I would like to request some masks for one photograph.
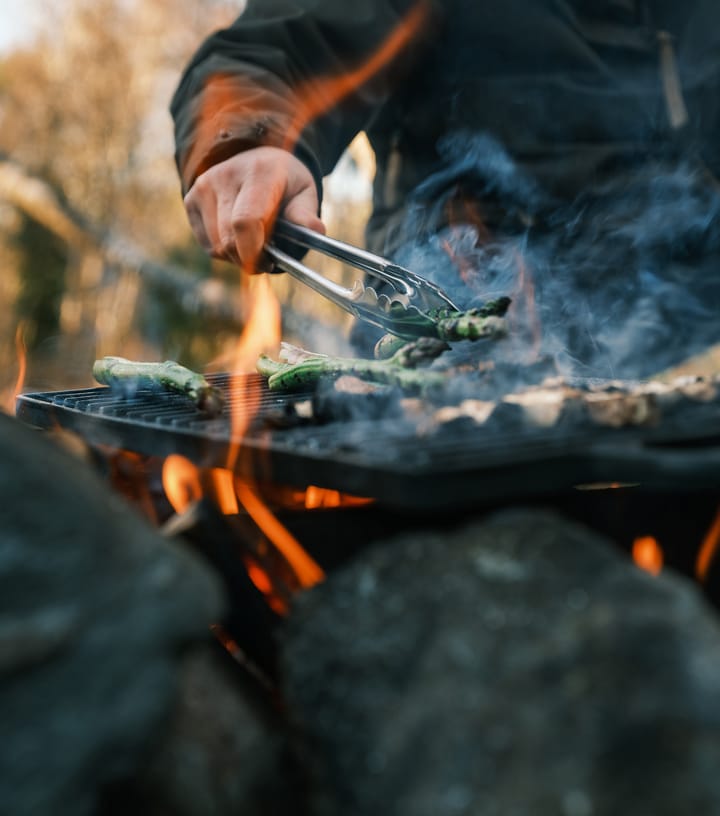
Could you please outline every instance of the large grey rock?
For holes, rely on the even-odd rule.
[[[694,587],[678,578],[653,578],[634,568],[610,542],[551,513],[511,512],[457,530],[403,536],[387,541],[301,598],[284,633],[282,653],[286,692],[301,742],[300,753],[312,776],[313,814],[432,816],[462,814],[489,816],[676,816],[687,813],[720,814],[720,627]]]
[[[43,436],[0,414],[0,737],[0,811],[15,816],[51,814],[55,816],[80,816],[94,812],[100,789],[138,772],[173,702],[178,662],[184,645],[207,638],[207,627],[221,612],[221,595],[215,580],[193,556],[161,539],[121,498],[111,494],[88,467],[58,448]]]
[[[238,673],[220,650],[206,647],[185,655],[180,668],[180,688],[175,707],[163,735],[141,773],[126,790],[113,792],[112,807],[102,810],[102,816],[123,816],[134,813],[150,816],[267,816],[274,813],[301,816],[293,766],[287,749],[284,724],[257,691],[238,681]]]

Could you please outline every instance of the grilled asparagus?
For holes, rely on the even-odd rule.
[[[93,375],[98,382],[112,387],[135,388],[165,388],[183,394],[193,401],[199,409],[210,415],[218,415],[222,412],[224,401],[223,393],[217,388],[213,387],[201,374],[192,371],[174,361],[156,362],[137,362],[120,357],[108,356],[95,361],[93,368]]]
[[[409,391],[420,391],[442,385],[446,379],[442,373],[406,367],[409,358],[405,346],[389,359],[381,360],[337,357],[311,352],[283,343],[280,354],[280,360],[276,361],[264,355],[259,358],[256,369],[267,378],[269,389],[279,391],[296,391],[314,387],[323,378],[337,378],[344,375],[349,375],[377,383],[395,385]],[[417,351],[416,361],[423,354]],[[434,338],[423,338],[424,342]]]

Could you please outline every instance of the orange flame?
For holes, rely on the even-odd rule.
[[[293,150],[301,132],[309,122],[325,113],[354,91],[369,81],[393,60],[419,33],[429,15],[429,4],[423,0],[419,1],[399,23],[366,61],[353,70],[338,76],[317,77],[292,89],[294,109],[291,123],[287,126],[282,147],[289,151]],[[198,118],[198,150],[204,150],[204,145],[214,143],[219,115],[224,111],[237,109],[241,104],[243,113],[251,113],[253,104],[260,109],[267,105],[266,95],[255,87],[248,89],[248,94],[238,93],[237,79],[231,75],[221,72],[210,77],[203,90],[200,112]],[[200,173],[208,168],[200,161],[195,170]],[[191,152],[187,162],[193,165],[198,157]]]
[[[18,364],[18,373],[13,398],[13,403],[22,390],[24,384],[27,368],[27,353],[25,341],[25,322],[20,322],[16,330],[15,341]]]
[[[710,568],[720,543],[720,508],[705,536],[696,561],[696,576],[703,583],[706,579]]]
[[[271,352],[277,348],[280,342],[282,322],[280,305],[275,295],[268,277],[264,275],[250,276],[246,281],[249,309],[248,319],[234,350],[231,367],[233,374],[241,374],[254,370],[258,358],[262,353]],[[259,384],[249,385],[239,378],[232,383],[230,397],[231,437],[233,441],[228,452],[227,468],[234,472],[240,449],[241,442],[256,412],[259,399]],[[255,387],[257,394],[250,393],[248,389]],[[243,391],[239,395],[237,389]],[[236,395],[240,399],[233,399]]]
[[[165,459],[162,470],[162,482],[165,493],[171,505],[177,514],[182,514],[194,501],[198,501],[204,496],[198,469],[188,460],[183,456],[172,454]]]
[[[654,537],[648,536],[636,538],[633,543],[632,552],[632,556],[635,563],[639,568],[655,576],[661,572],[664,562],[664,554],[658,542]]]
[[[351,506],[359,506],[373,503],[374,499],[357,497],[343,494],[336,490],[317,487],[311,485],[305,490],[303,503],[305,508],[310,510],[324,508],[337,508]]]
[[[325,113],[354,91],[369,81],[393,60],[419,33],[428,18],[429,5],[419,2],[408,13],[393,30],[366,62],[354,70],[336,77],[325,77],[311,80],[296,90],[300,101],[293,126],[288,133],[288,139],[293,138],[293,134],[302,130],[309,122]],[[284,146],[290,150],[295,145],[289,142]]]
[[[214,498],[225,513],[237,513],[239,500],[258,527],[282,554],[296,575],[301,587],[308,587],[324,579],[324,572],[272,513],[252,485],[233,477],[242,451],[242,441],[254,416],[255,407],[245,394],[238,400],[232,400],[232,390],[243,386],[239,377],[231,388],[230,408],[232,439],[225,470],[213,472]],[[309,122],[325,113],[387,66],[418,33],[428,17],[429,4],[420,0],[363,65],[339,76],[316,78],[293,89],[297,103],[282,146],[291,152],[300,133]],[[231,370],[235,375],[253,370],[259,354],[276,349],[281,333],[281,309],[267,276],[243,276],[251,306],[247,322],[234,352]],[[238,107],[237,88],[228,75],[216,74],[204,88],[198,145],[212,140],[220,111]],[[187,470],[187,460],[179,462],[179,457],[169,457],[163,469],[163,482],[169,499],[177,512],[202,495],[202,484],[197,469]],[[306,492],[306,503],[313,507],[339,506],[343,499],[338,492],[316,489]],[[261,569],[250,566],[251,579],[268,589],[268,578]],[[247,105],[247,99],[241,99],[240,104]]]
[[[247,306],[247,320],[233,353],[232,368],[235,373],[245,373],[253,371],[259,354],[275,351],[280,342],[282,321],[281,307],[272,287],[269,275],[254,275],[242,278],[244,289],[243,296]]]
[[[16,328],[15,339],[15,343],[18,371],[14,387],[2,397],[2,406],[8,414],[15,414],[15,404],[17,397],[21,394],[25,380],[27,368],[27,354],[25,340],[25,323],[21,321]]]
[[[239,513],[239,507],[237,498],[234,487],[234,480],[232,472],[228,470],[219,468],[211,469],[210,476],[214,491],[216,503],[223,514],[228,515],[233,515]]]
[[[230,470],[216,468],[205,472],[208,478],[190,461],[179,455],[170,455],[164,461],[162,471],[162,482],[167,498],[176,513],[181,514],[195,501],[199,501],[207,493],[212,492],[212,498],[223,513],[233,515],[238,513],[240,502],[259,529],[282,555],[294,574],[300,587],[307,588],[323,580],[325,576],[323,570],[273,514],[259,496],[254,488],[234,476]],[[245,564],[249,577],[258,588],[271,599],[273,587],[271,579],[262,568],[247,558]]]
[[[272,513],[249,484],[236,480],[236,487],[239,500],[258,527],[283,555],[297,577],[301,587],[307,588],[321,582],[325,577],[323,570],[319,566],[302,547],[299,543]]]

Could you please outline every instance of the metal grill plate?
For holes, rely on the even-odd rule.
[[[481,427],[456,429],[419,438],[410,424],[392,420],[342,422],[269,430],[265,421],[270,413],[281,412],[304,395],[277,395],[270,392],[259,375],[235,377],[219,374],[207,378],[227,394],[227,406],[221,418],[207,418],[183,396],[164,391],[140,390],[131,395],[119,394],[106,387],[24,394],[17,399],[17,416],[30,425],[47,429],[58,426],[76,432],[91,445],[133,451],[158,458],[180,453],[202,467],[225,467],[232,444],[237,443],[238,456],[232,460],[235,471],[250,478],[303,488],[311,484],[375,498],[389,506],[430,511],[438,508],[469,507],[497,499],[558,493],[579,484],[598,482],[634,482],[647,489],[675,491],[720,490],[720,406],[705,406],[697,416],[676,418],[659,429],[533,429],[490,433]],[[244,415],[242,437],[233,432],[232,412]]]

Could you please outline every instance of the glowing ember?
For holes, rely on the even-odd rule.
[[[639,568],[653,575],[657,575],[662,571],[664,560],[664,554],[657,540],[654,537],[648,536],[636,538],[633,543],[632,552],[632,556],[635,563]]]
[[[706,580],[708,573],[720,543],[720,508],[715,518],[704,538],[696,563],[696,574],[699,580],[703,582]]]

